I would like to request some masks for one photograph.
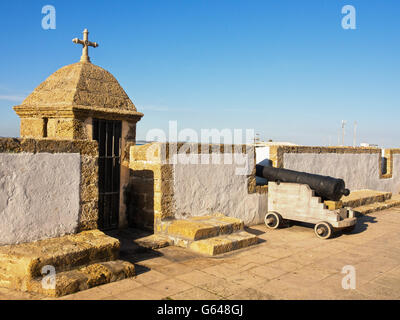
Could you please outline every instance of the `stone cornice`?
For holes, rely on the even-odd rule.
[[[22,118],[35,118],[39,117],[54,118],[81,118],[94,117],[113,120],[124,120],[137,122],[143,117],[143,113],[135,111],[131,111],[120,109],[116,109],[97,107],[92,107],[77,105],[57,107],[41,107],[26,105],[13,106],[14,111]]]

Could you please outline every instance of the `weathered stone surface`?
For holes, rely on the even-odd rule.
[[[21,152],[25,149],[22,148],[22,140],[17,138],[0,138],[0,152],[5,153],[5,152],[16,153]]]
[[[194,221],[182,220],[175,220],[168,228],[168,235],[178,237],[191,240],[196,240],[215,236],[218,234],[219,228],[218,226],[214,226]]]
[[[214,215],[191,217],[186,220],[163,220],[156,226],[158,234],[166,234],[175,246],[187,248],[199,253],[213,256],[242,248],[258,243],[258,237],[243,231],[244,225],[242,220],[226,216],[220,213],[215,213]]]
[[[97,201],[98,199],[98,187],[97,183],[95,184],[87,184],[82,186],[81,195],[81,201],[85,202],[92,201]]]
[[[78,231],[80,232],[84,231],[93,230],[98,228],[98,221],[96,220],[83,220],[83,219],[79,221]]]
[[[158,144],[154,144],[148,143],[149,144],[139,145],[135,145],[130,147],[130,157],[131,161],[137,162],[138,161],[151,161],[160,162],[161,158],[160,157],[161,153],[160,151],[160,147]]]
[[[90,201],[86,202],[81,202],[81,212],[80,214],[78,230],[79,232],[84,231],[97,229],[98,225],[98,201]]]
[[[88,266],[81,269],[80,270],[80,271],[88,276],[88,286],[91,287],[107,283],[109,283],[111,279],[112,274],[110,270],[101,264],[92,264]]]
[[[151,144],[150,146],[146,145],[142,146],[131,146],[130,157],[135,156],[135,151],[139,158],[152,160],[133,160],[129,162],[130,176],[130,182],[126,189],[126,195],[129,219],[132,226],[138,226],[146,228],[155,226],[154,221],[158,221],[155,215],[159,213],[163,219],[173,215],[175,203],[173,197],[172,171],[173,169],[172,165],[162,164],[160,156],[160,144]]]
[[[233,234],[223,235],[215,237],[209,239],[205,239],[192,242],[189,247],[192,250],[199,253],[212,256],[224,253],[243,248],[253,245],[258,243],[258,238],[254,235],[244,231],[240,231]]]
[[[139,239],[135,239],[134,242],[135,243],[140,246],[149,249],[157,249],[161,248],[166,247],[173,244],[173,242],[169,237],[165,235],[154,234],[149,236],[140,238]]]
[[[56,281],[54,289],[44,289],[41,282],[41,278],[32,279],[28,282],[26,290],[54,297],[58,297],[70,294],[104,284],[121,280],[135,276],[135,269],[134,265],[125,261],[117,260],[115,261],[111,261],[100,263],[96,263],[77,269],[56,274]]]
[[[64,137],[78,138],[85,138],[82,125],[77,119],[95,115],[101,115],[107,117],[107,114],[114,119],[138,121],[144,114],[137,112],[134,105],[117,81],[110,73],[103,69],[90,63],[83,63],[79,62],[62,68],[55,72],[42,83],[18,106],[13,108],[22,119],[28,119],[36,118],[35,131],[31,132],[25,120],[21,121],[21,133],[37,137],[43,137],[43,132],[40,132],[40,120],[44,117],[49,118],[49,129],[48,133],[53,136],[67,135]]]
[[[79,140],[62,140],[42,139],[20,138],[0,138],[0,153],[18,153],[22,152],[31,153],[39,153],[43,152],[52,153],[78,153],[92,157],[97,157],[98,153],[98,145],[97,141]]]
[[[38,138],[65,139],[72,140],[77,139],[84,140],[92,138],[91,127],[88,123],[88,119],[97,118],[112,120],[119,120],[129,123],[127,132],[124,133],[123,140],[134,141],[136,134],[136,122],[140,120],[143,114],[137,111],[134,105],[117,81],[109,72],[88,62],[79,62],[62,68],[55,72],[36,88],[19,106],[15,106],[14,109],[21,119],[21,125],[20,129],[21,137]]]
[[[382,202],[387,200],[392,197],[392,193],[390,192],[377,191],[373,190],[363,189],[365,190],[356,190],[351,192],[349,196],[345,196],[341,199],[343,206],[348,207],[357,207],[370,204],[377,202]]]
[[[23,101],[21,105],[36,106],[40,107],[69,106],[74,105],[91,106],[107,108],[114,108],[131,111],[136,111],[135,107],[125,92],[114,77],[107,71],[91,63],[80,63],[80,62],[63,67],[54,73],[42,83]]]
[[[157,225],[157,232],[164,234],[170,238],[175,246],[186,247],[203,254],[214,255],[230,251],[253,244],[258,240],[256,236],[248,234],[243,231],[244,225],[242,220],[225,216],[219,212],[213,215],[193,217],[186,220],[165,220],[160,223],[162,225]]]
[[[118,240],[110,237],[98,230],[92,230],[62,237],[43,240],[24,244],[3,246],[0,247],[0,286],[3,286],[16,289],[22,289],[26,288],[28,280],[41,276],[42,268],[47,265],[53,266],[57,273],[70,270],[76,267],[86,265],[90,263],[113,260],[118,259],[120,244]]]
[[[24,291],[33,292],[45,295],[52,297],[57,297],[66,295],[74,293],[80,291],[85,290],[90,288],[88,284],[88,275],[84,273],[77,270],[70,270],[72,271],[63,272],[56,274],[56,280],[54,289],[48,289],[43,287],[41,278],[33,279],[29,280],[25,289],[21,289]]]
[[[357,207],[353,207],[353,210],[358,213],[363,215],[386,209],[393,207],[400,206],[400,195],[395,195],[390,198],[390,199],[382,201],[378,201],[371,203],[362,205]]]
[[[20,133],[21,137],[44,137],[45,135],[45,131],[44,120],[41,118],[22,118],[20,124]]]

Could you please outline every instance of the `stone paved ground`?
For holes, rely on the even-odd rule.
[[[61,298],[62,299],[400,299],[400,208],[393,208],[360,218],[356,229],[349,235],[341,235],[325,241],[316,238],[312,228],[299,225],[277,230],[269,231],[262,224],[248,230],[256,233],[262,241],[259,245],[215,258],[202,257],[182,248],[170,247],[125,257],[135,262],[138,274],[136,278],[108,284]],[[344,290],[341,285],[344,275],[340,272],[345,265],[353,265],[356,271],[356,290]],[[0,299],[37,299],[44,298],[0,288]]]

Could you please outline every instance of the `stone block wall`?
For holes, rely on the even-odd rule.
[[[64,119],[50,118],[47,121],[46,133],[46,137],[52,139],[66,139],[70,140],[75,139],[80,139],[80,140],[88,138],[88,134],[85,129],[84,121],[80,119],[68,118]],[[22,123],[21,125],[21,131],[22,129]]]
[[[44,137],[46,136],[45,129],[46,127],[44,119],[40,118],[22,118],[20,122],[20,133],[21,137]]]
[[[156,143],[139,146],[134,145],[130,146],[130,157],[129,166],[130,172],[129,183],[125,190],[125,198],[128,215],[128,220],[130,225],[153,230],[154,227],[163,219],[173,217],[174,213],[173,184],[172,165],[165,163],[162,150],[165,145]]]
[[[255,177],[255,159],[254,148],[247,146],[235,146],[235,150],[230,145],[150,143],[145,145],[130,147],[130,183],[126,191],[128,214],[131,225],[153,229],[157,232],[161,231],[161,221],[167,219],[184,219],[191,216],[199,216],[217,212],[221,212],[225,215],[242,219],[247,224],[256,224],[263,221],[267,202],[267,193],[266,187],[256,186]],[[253,158],[251,162],[250,168],[245,168],[246,173],[243,173],[244,166],[222,161],[225,156],[241,156]],[[214,156],[218,163],[213,163]]]
[[[0,138],[0,214],[2,218],[0,222],[0,245],[34,241],[97,228],[98,212],[98,174],[97,159],[98,155],[97,142],[78,140],[74,141],[41,139]]]
[[[60,112],[51,109],[42,114],[35,108],[24,107],[19,106],[18,109],[18,113],[21,117],[20,122],[20,136],[23,138],[29,138],[40,139],[45,138],[52,139],[73,140],[71,139],[82,140],[89,139],[90,134],[87,130],[85,121],[91,119],[91,118],[79,111],[67,110]]]

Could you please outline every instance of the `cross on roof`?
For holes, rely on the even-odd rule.
[[[86,28],[83,32],[83,40],[81,40],[77,38],[75,38],[72,40],[74,43],[83,45],[82,54],[80,61],[83,62],[89,62],[90,64],[90,59],[88,55],[88,47],[91,46],[95,48],[98,47],[98,43],[88,41],[88,35],[89,33],[87,29]]]

